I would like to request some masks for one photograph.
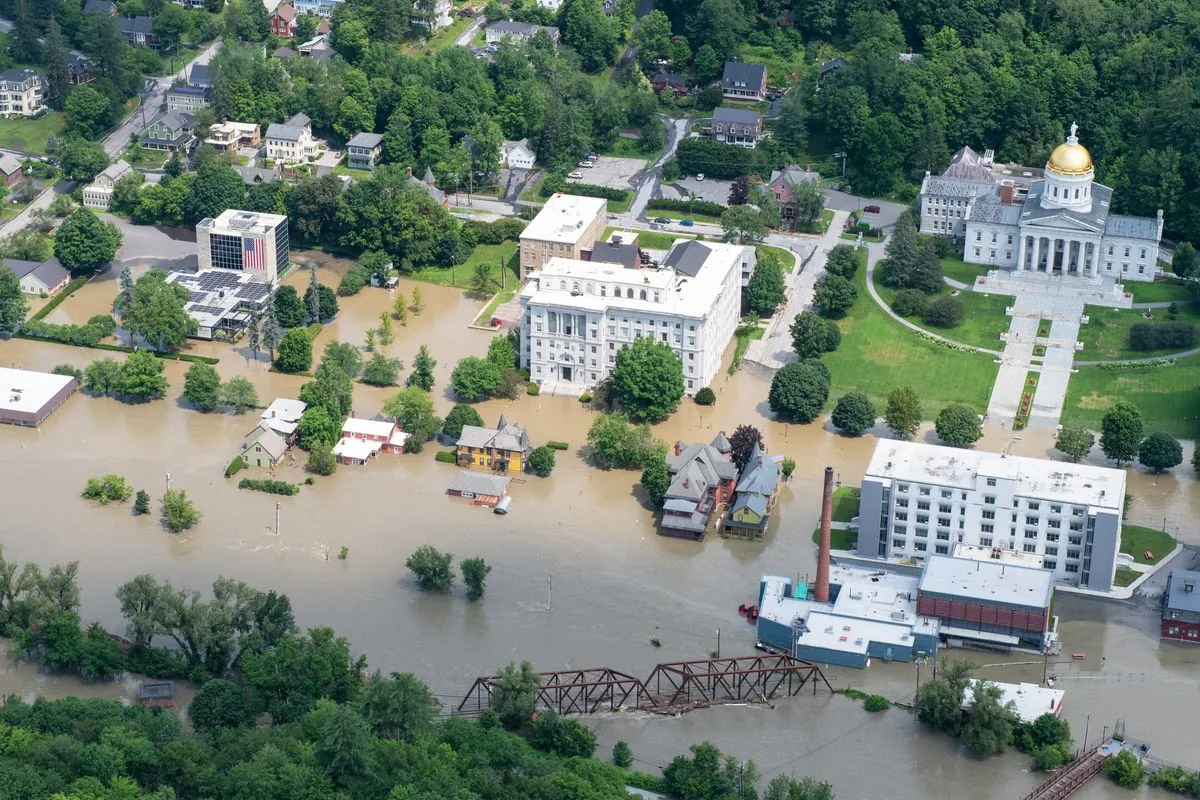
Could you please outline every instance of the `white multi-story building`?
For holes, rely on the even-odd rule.
[[[33,116],[46,110],[45,95],[46,81],[42,75],[32,70],[18,68],[0,72],[0,114],[10,115]]]
[[[310,119],[304,113],[299,113],[281,123],[271,123],[268,127],[265,138],[266,142],[266,156],[268,160],[281,163],[302,163],[318,157],[323,142],[313,137]]]
[[[451,0],[415,0],[413,4],[413,10],[410,22],[414,26],[430,28],[431,32],[445,28],[451,25],[453,21],[452,13],[453,9]]]
[[[293,0],[292,5],[298,14],[313,14],[323,17],[329,17],[334,9],[342,0]],[[274,12],[274,8],[268,6],[268,13]]]
[[[549,198],[539,213],[520,234],[520,277],[525,278],[530,271],[541,268],[546,261],[555,257],[582,259],[586,251],[590,251],[601,238],[607,222],[607,202],[603,199],[557,193]]]
[[[228,209],[215,218],[205,218],[196,226],[198,266],[201,271],[212,269],[244,271],[254,273],[260,278],[273,284],[288,265],[290,254],[288,220],[285,215],[270,214]]]
[[[981,158],[969,150],[960,151],[950,169],[940,177],[925,176],[920,196],[921,231],[964,241],[964,261],[1014,271],[1097,279],[1153,281],[1158,271],[1158,250],[1164,224],[1161,208],[1155,218],[1110,214],[1113,189],[1094,181],[1094,165],[1089,151],[1078,141],[1076,125],[1072,124],[1068,138],[1052,152],[1040,176],[1025,168],[996,169],[988,152]]]
[[[108,210],[116,183],[122,178],[132,173],[132,166],[122,159],[118,159],[118,161],[110,165],[97,175],[91,184],[84,187],[83,192],[83,203],[85,207]]]
[[[558,393],[578,395],[610,375],[620,349],[645,336],[668,345],[681,360],[686,394],[691,395],[710,383],[720,369],[721,358],[739,322],[743,261],[755,260],[755,248],[729,244],[678,240],[659,267],[642,267],[640,257],[620,263],[606,261],[603,243],[592,252],[590,261],[555,256],[531,274],[521,294],[521,366],[529,370],[531,380]],[[614,251],[629,247],[617,244]]]
[[[1056,580],[1100,591],[1112,589],[1121,534],[1126,477],[1123,470],[892,440],[879,441],[862,482],[857,551],[863,557],[923,560],[934,554],[952,555],[959,544],[1019,552],[1041,557],[1043,568],[1053,571]]]

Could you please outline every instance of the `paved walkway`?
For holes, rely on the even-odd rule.
[[[811,307],[817,280],[825,274],[825,265],[828,251],[840,242],[840,236],[849,213],[845,211],[835,211],[826,231],[816,242],[816,247],[806,265],[798,253],[796,269],[788,275],[785,306],[769,320],[763,339],[750,342],[743,360],[773,372],[796,360],[791,338],[790,327],[793,320],[801,311]]]

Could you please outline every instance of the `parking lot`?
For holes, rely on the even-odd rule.
[[[731,181],[715,180],[707,177],[702,181],[696,180],[695,176],[680,178],[675,185],[663,185],[661,189],[663,198],[676,198],[687,199],[690,192],[694,193],[696,198],[724,205],[728,204]]]
[[[633,189],[632,179],[635,174],[645,169],[647,162],[641,159],[610,157],[599,157],[592,168],[577,168],[578,172],[582,173],[582,178],[574,180],[576,182],[604,186],[616,189]]]

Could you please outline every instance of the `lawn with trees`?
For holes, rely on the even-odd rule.
[[[1200,356],[1179,359],[1169,366],[1153,364],[1116,370],[1093,366],[1078,367],[1069,382],[1062,418],[1062,423],[1076,423],[1098,431],[1105,412],[1123,399],[1140,409],[1147,428],[1164,431],[1179,438],[1193,439],[1200,437],[1200,420],[1195,401],[1195,387],[1200,385]]]

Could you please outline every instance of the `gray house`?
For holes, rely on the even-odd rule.
[[[726,62],[721,82],[721,89],[726,99],[737,100],[762,101],[765,97],[767,81],[767,74],[765,66],[758,64],[750,64],[738,62]]]
[[[383,136],[379,134],[366,132],[357,134],[346,143],[347,161],[347,166],[353,169],[373,170],[377,163],[382,151]]]
[[[175,111],[168,111],[160,114],[138,135],[142,146],[151,149],[174,151],[189,148],[194,140],[192,133],[194,118],[192,114]]]
[[[722,108],[714,109],[712,121],[712,132],[714,141],[741,146],[753,150],[762,134],[762,115],[751,109]]]

